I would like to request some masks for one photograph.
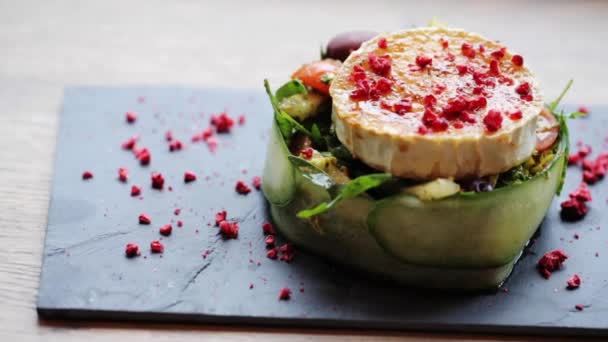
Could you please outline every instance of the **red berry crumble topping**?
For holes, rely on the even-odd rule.
[[[291,297],[292,292],[289,288],[285,287],[280,290],[279,297],[280,300],[289,300]]]
[[[215,214],[215,225],[218,226],[219,226],[219,224],[227,219],[227,212],[224,210],[225,211],[221,211]]]
[[[386,49],[387,47],[387,39],[384,37],[383,37],[378,40],[378,48],[382,49]]]
[[[275,231],[273,225],[269,222],[267,222],[262,225],[262,228],[264,235],[275,234]]]
[[[238,237],[239,227],[238,222],[234,222],[222,221],[219,225],[221,235],[225,238],[228,239],[235,239]]]
[[[156,240],[155,240],[150,243],[150,248],[152,253],[163,253],[164,251],[164,246],[160,241]]]
[[[240,194],[245,195],[252,191],[251,190],[251,189],[244,181],[240,180],[236,182],[235,188],[236,192]]]
[[[137,119],[138,116],[137,113],[133,112],[126,112],[125,116],[128,123],[134,123]]]
[[[140,214],[138,218],[140,224],[146,224],[146,225],[151,223],[151,217],[146,214]]]
[[[540,273],[544,278],[548,279],[554,271],[560,269],[562,265],[568,257],[567,254],[562,250],[558,249],[545,253],[543,256],[538,262],[537,267]]]
[[[575,274],[570,278],[568,279],[567,284],[567,288],[570,289],[574,289],[579,288],[581,284],[581,280],[579,276],[580,275]]]
[[[184,174],[184,182],[187,183],[195,181],[197,178],[196,174],[194,172],[190,171],[186,171]]]
[[[154,172],[156,173],[152,173],[151,178],[151,182],[152,188],[160,190],[163,188],[165,179],[164,178],[161,173]]]
[[[560,204],[561,208],[560,217],[565,221],[574,221],[582,219],[588,212],[588,208],[586,203],[592,200],[591,194],[586,184],[583,181],[576,190],[569,194],[569,199],[565,201]]]
[[[172,230],[172,225],[170,224],[166,224],[159,228],[159,233],[164,236],[168,236],[171,234]]]
[[[123,182],[126,182],[128,179],[128,169],[122,167],[118,169],[118,179]]]
[[[90,171],[84,171],[82,175],[82,179],[85,180],[92,179],[93,177],[93,173]]]
[[[225,112],[222,113],[217,115],[212,116],[211,119],[211,124],[216,127],[216,132],[219,133],[228,133],[234,125],[234,121],[231,117],[227,116],[229,115]]]
[[[256,190],[260,190],[262,182],[261,177],[257,176],[254,176],[252,179],[252,184]]]
[[[490,110],[485,117],[484,116],[483,122],[488,132],[495,132],[499,130],[501,128],[503,119],[501,113],[497,110]]]
[[[139,247],[137,244],[133,243],[129,243],[126,245],[125,252],[126,257],[130,258],[135,257],[140,255],[140,252]]]
[[[131,196],[139,196],[141,193],[141,188],[137,186],[133,185],[131,188]]]

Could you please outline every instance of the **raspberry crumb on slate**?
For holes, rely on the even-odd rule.
[[[590,112],[591,112],[587,106],[581,105],[580,107],[579,105],[578,112],[580,112],[586,114],[590,114]]]
[[[293,261],[295,255],[295,251],[293,246],[291,243],[287,243],[278,248],[281,254],[280,256],[280,260],[290,263],[292,261]]]
[[[195,181],[197,178],[196,174],[194,172],[190,171],[186,171],[184,174],[184,182],[187,183]]]
[[[583,311],[585,307],[584,305],[580,304],[576,304],[575,307],[575,309],[579,311]]]
[[[274,247],[275,243],[275,236],[273,235],[268,235],[267,237],[266,235],[265,242],[266,246],[270,248]]]
[[[240,115],[238,118],[238,121],[239,125],[244,125],[246,121],[246,117],[244,115]]]
[[[236,239],[238,236],[239,227],[238,222],[233,222],[231,223],[227,221],[222,221],[219,225],[221,235],[226,239]]]
[[[252,179],[252,184],[253,186],[256,190],[260,190],[261,186],[261,181],[262,183],[261,177],[258,176],[254,176]]]
[[[165,133],[165,137],[167,141],[172,141],[173,139],[173,135],[171,131],[170,130]]]
[[[176,215],[176,216],[180,214],[181,213],[181,209],[175,209],[174,211],[174,215]]]
[[[572,290],[580,287],[581,281],[580,277],[576,274],[575,274],[570,278],[568,279],[567,284],[567,288]]]
[[[164,245],[159,241],[157,240],[155,240],[150,243],[150,248],[152,253],[163,253],[164,249]]]
[[[211,119],[211,124],[216,127],[216,132],[219,133],[229,133],[234,124],[234,120],[228,116],[229,115],[225,112],[222,113],[217,115],[212,116]]]
[[[561,206],[560,217],[565,221],[576,221],[584,218],[588,211],[587,202],[592,200],[591,194],[586,184],[587,183],[582,182],[576,190],[569,194],[569,199],[564,201],[559,205]]]
[[[169,145],[169,148],[170,152],[181,150],[183,147],[183,143],[179,140],[175,139],[177,140],[173,140]]]
[[[269,250],[268,250],[266,255],[269,259],[273,259],[273,260],[277,259],[278,255],[278,250],[277,248],[273,248]]]
[[[85,180],[93,178],[93,173],[90,171],[84,171],[82,175],[82,179]]]
[[[151,182],[152,188],[161,190],[163,188],[164,182],[164,178],[161,173],[154,172],[151,176]]]
[[[141,188],[137,186],[133,185],[131,188],[131,196],[137,196],[141,194]]]
[[[137,244],[133,243],[129,243],[126,245],[125,252],[126,257],[130,258],[135,257],[140,255],[139,247]]]
[[[134,150],[135,155],[136,159],[138,159],[141,165],[147,165],[150,163],[151,159],[151,155],[148,149],[147,148],[143,148],[141,149],[136,151]]]
[[[543,256],[538,262],[537,267],[540,273],[544,278],[549,279],[553,271],[560,269],[562,265],[568,257],[563,250],[558,249],[545,253]]]
[[[172,227],[171,224],[165,224],[167,225],[163,225],[159,230],[159,233],[164,236],[168,236],[170,235],[172,231]]]
[[[220,225],[220,223],[225,221],[227,217],[227,211],[223,210],[225,211],[221,211],[215,214],[215,225],[218,226]]]
[[[132,137],[127,139],[126,141],[122,143],[121,147],[126,150],[133,150],[139,138],[139,136],[134,136]]]
[[[118,179],[123,182],[126,182],[128,179],[128,169],[122,167],[118,169]]]
[[[240,180],[236,182],[235,188],[236,192],[240,194],[245,195],[252,191],[251,190],[249,186],[244,182]]]
[[[151,217],[145,214],[140,214],[138,219],[140,224],[150,224],[151,222]]]
[[[252,283],[250,283],[249,288],[249,289],[253,289],[254,288],[254,284]]]
[[[273,225],[269,222],[267,222],[262,225],[263,233],[266,235],[275,234],[275,231]]]
[[[183,222],[180,220],[177,221],[177,226],[180,227],[184,226],[183,225]]]
[[[289,288],[285,287],[280,290],[279,297],[280,300],[289,300],[291,297],[292,292]]]
[[[134,123],[136,121],[137,117],[137,113],[133,112],[126,112],[125,117],[126,115],[126,121],[129,123]]]

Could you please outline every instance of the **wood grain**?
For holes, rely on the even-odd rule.
[[[575,85],[567,100],[590,105],[605,102],[604,93],[608,70],[604,65],[608,49],[607,2],[571,2],[471,1],[467,2],[349,1],[324,2],[320,0],[255,2],[246,0],[225,2],[139,0],[135,1],[0,1],[0,329],[0,341],[93,341],[127,339],[131,341],[268,340],[318,340],[501,341],[527,340],[532,338],[514,337],[426,334],[408,332],[306,330],[242,327],[161,325],[134,323],[38,322],[35,305],[47,211],[56,132],[63,88],[67,84],[121,85],[128,84],[170,84],[237,87],[260,87],[263,78],[268,77],[276,84],[286,78],[295,67],[318,56],[319,45],[337,32],[352,29],[390,30],[424,24],[432,15],[453,26],[463,27],[503,41],[524,56],[540,77],[548,97],[555,96],[568,79],[575,78]]]

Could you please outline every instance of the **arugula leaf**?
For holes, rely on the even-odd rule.
[[[276,98],[279,103],[285,98],[298,94],[302,93],[306,93],[308,92],[306,88],[302,82],[297,79],[289,81],[282,86],[277,90],[275,94]]]
[[[316,206],[316,207],[298,212],[297,215],[300,218],[308,218],[322,213],[337,205],[342,200],[355,197],[362,193],[363,193],[384,183],[392,178],[391,174],[383,173],[378,173],[374,174],[370,174],[358,177],[352,180],[343,187],[338,195],[329,202],[323,202]]]
[[[577,112],[570,113],[568,116],[569,119],[575,119],[579,117],[585,117],[588,115],[585,113],[581,112],[577,111]]]
[[[313,135],[307,129],[286,113],[280,109],[277,99],[273,94],[270,88],[269,82],[266,78],[264,81],[265,90],[269,97],[272,107],[273,107],[275,119],[284,138],[289,140],[293,134],[297,131],[299,131],[309,136]]]
[[[565,88],[564,88],[559,96],[550,104],[548,109],[553,113],[555,113],[556,108],[559,104],[563,98],[570,88],[573,83],[573,82],[572,78],[567,84]]]
[[[312,125],[311,130],[311,138],[313,142],[318,148],[323,149],[324,149],[326,143],[322,136],[322,135],[316,123]]]

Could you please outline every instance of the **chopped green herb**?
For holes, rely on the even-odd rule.
[[[293,95],[303,93],[307,93],[307,90],[303,83],[297,79],[289,81],[282,86],[277,90],[275,95],[277,102],[281,102],[285,98],[289,97]]]
[[[294,119],[280,109],[278,103],[277,98],[273,94],[270,88],[268,80],[264,80],[264,85],[274,111],[275,119],[283,137],[288,141],[297,130],[309,136],[313,135],[309,131]]]

